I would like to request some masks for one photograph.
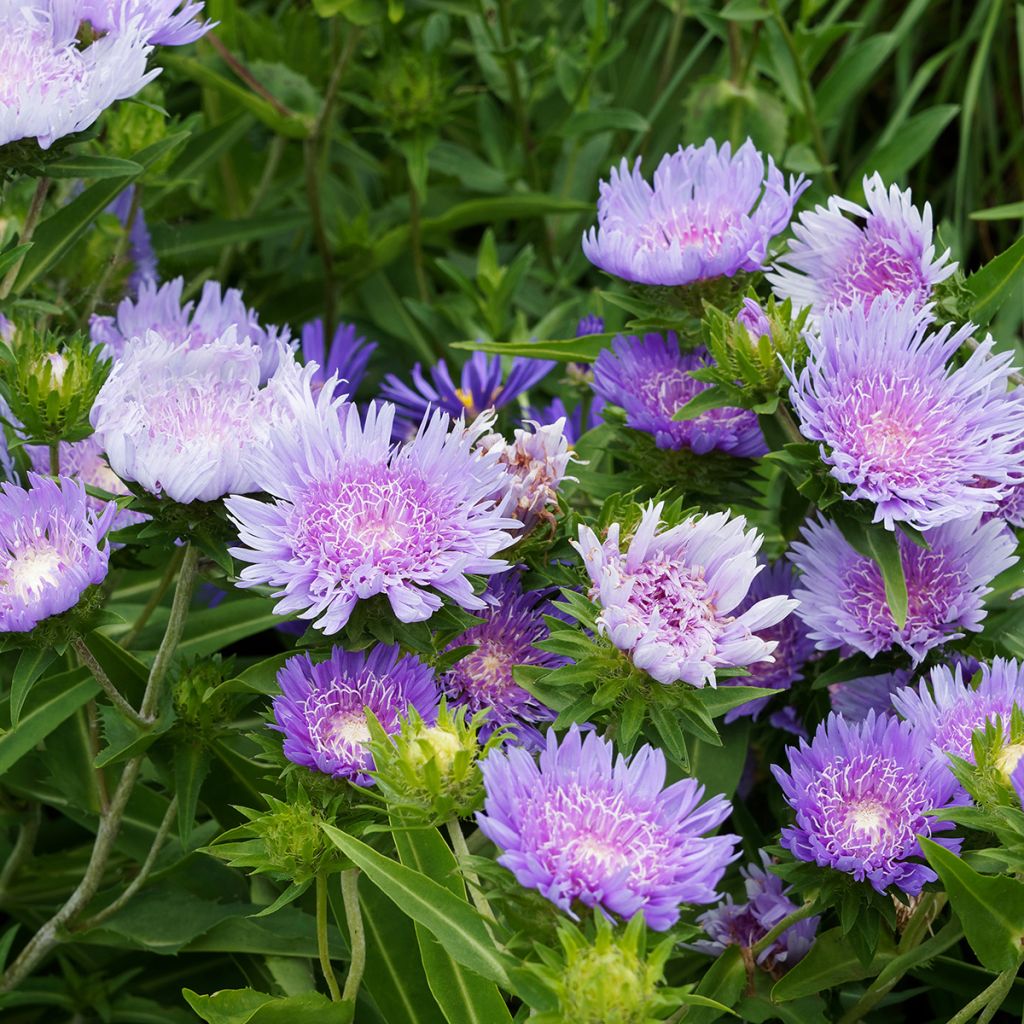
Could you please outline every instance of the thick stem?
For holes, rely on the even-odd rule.
[[[453,817],[446,822],[446,827],[451,840],[455,856],[466,882],[468,890],[474,904],[481,915],[487,919],[493,922],[495,918],[486,897],[482,891],[477,874],[469,867],[470,852],[458,818]]]
[[[83,666],[87,667],[119,713],[139,727],[147,729],[151,727],[153,722],[139,714],[120,693],[81,637],[77,637],[72,640],[71,644]]]
[[[358,890],[359,869],[344,870],[341,875],[341,884],[343,900],[350,940],[350,964],[344,987],[343,1000],[354,1001],[358,993],[365,968],[366,958],[365,936]]]
[[[802,920],[814,915],[816,899],[809,899],[804,904],[781,921],[751,947],[750,951],[755,961],[758,955],[771,945],[775,940],[792,926]]]
[[[429,302],[430,296],[424,265],[421,230],[421,205],[418,190],[410,175],[409,199],[410,203],[410,241],[412,252],[414,269],[419,297],[424,302]]]
[[[316,875],[316,926],[319,961],[332,1001],[337,1002],[342,998],[340,989],[331,962],[328,937],[328,901],[327,886],[328,874],[322,870]]]
[[[39,222],[51,182],[49,178],[43,177],[38,180],[37,186],[32,198],[20,238],[18,243],[23,244],[30,241]],[[21,257],[8,271],[0,285],[0,300],[6,299],[12,291],[25,256]]]
[[[953,1016],[946,1024],[966,1024],[973,1019],[976,1014],[983,1012],[978,1024],[990,1019],[1002,1004],[1016,976],[1019,965],[999,974],[991,984]]]
[[[776,410],[775,417],[790,442],[795,443],[806,443],[807,439],[801,433],[798,426],[790,414],[787,408],[780,402]]]
[[[59,477],[60,473],[60,455],[59,442],[51,442],[49,446],[49,454],[50,474],[55,477]]]
[[[19,829],[17,839],[0,873],[0,906],[4,905],[7,893],[20,868],[31,856],[41,823],[42,814],[40,805],[34,802],[29,805]]]
[[[180,568],[185,552],[185,548],[178,548],[168,565],[164,574],[131,628],[120,640],[121,646],[128,649],[137,638],[162,600]]]

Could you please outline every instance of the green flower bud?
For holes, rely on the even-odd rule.
[[[411,135],[421,130],[435,128],[446,120],[451,86],[445,81],[436,57],[425,53],[405,52],[390,60],[374,79],[375,89],[374,99],[382,119],[393,135]]]
[[[166,114],[161,108],[164,101],[163,90],[158,83],[150,83],[134,100],[117,104],[108,111],[106,117],[106,142],[111,155],[130,160],[134,155],[166,137],[168,124]]]

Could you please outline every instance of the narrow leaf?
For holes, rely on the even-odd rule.
[[[867,542],[873,559],[879,567],[883,578],[887,602],[897,628],[902,630],[906,623],[909,597],[897,536],[894,532],[883,528],[874,527],[867,530]]]
[[[26,648],[21,651],[12,679],[10,697],[10,713],[12,726],[17,726],[26,699],[33,686],[57,657],[57,652],[51,648]]]
[[[1013,245],[970,276],[964,285],[973,297],[970,313],[972,321],[983,326],[989,323],[1018,284],[1024,271],[1024,235]]]

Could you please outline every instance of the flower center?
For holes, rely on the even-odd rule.
[[[837,270],[831,283],[831,305],[838,308],[849,308],[857,302],[870,302],[877,296],[885,292],[906,297],[915,296],[918,309],[928,297],[929,289],[921,274],[919,263],[898,252],[888,240],[879,238],[864,238],[844,265]]]
[[[850,806],[847,816],[847,821],[854,833],[862,836],[871,843],[877,843],[883,836],[888,826],[888,811],[878,800],[868,799],[860,801],[854,801]]]
[[[21,597],[40,592],[45,586],[56,586],[59,582],[59,571],[62,561],[60,553],[51,545],[28,548],[8,561],[5,574],[6,578],[0,585],[5,590]]]

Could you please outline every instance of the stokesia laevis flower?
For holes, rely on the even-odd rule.
[[[40,147],[47,150],[57,139],[85,130],[114,102],[134,95],[159,73],[159,69],[147,70],[147,58],[151,50],[137,20],[83,47],[78,40],[78,30],[85,13],[85,0],[0,0],[0,23],[6,27],[0,39],[0,67],[4,68],[0,85],[0,146],[22,139],[35,139]]]
[[[370,358],[378,344],[358,335],[356,325],[347,323],[338,324],[328,350],[325,345],[324,321],[320,318],[302,325],[301,334],[301,353],[304,363],[316,362],[319,368],[313,376],[313,387],[321,387],[329,378],[333,377],[345,383],[345,389],[350,395],[355,393],[365,373]]]
[[[29,472],[27,490],[7,481],[0,488],[0,632],[24,632],[30,630],[42,620],[71,609],[88,587],[102,582],[108,571],[109,548],[104,540],[116,513],[116,506],[110,501],[99,513],[89,507],[83,484],[64,478],[52,479]]]
[[[553,669],[566,665],[568,659],[538,649],[535,645],[550,635],[543,616],[556,614],[545,591],[524,591],[519,573],[513,571],[492,577],[484,596],[491,604],[477,614],[484,620],[456,637],[446,650],[472,645],[474,649],[455,663],[441,680],[450,704],[465,707],[471,716],[486,708],[490,712],[480,734],[484,740],[499,726],[507,726],[516,743],[538,749],[544,744],[538,725],[554,721],[555,714],[515,682],[513,670],[518,664]]]
[[[589,596],[599,604],[598,627],[616,647],[628,653],[633,663],[663,684],[682,680],[695,686],[714,685],[716,668],[750,665],[771,659],[777,641],[762,639],[757,632],[780,622],[797,604],[791,597],[776,595],[758,601],[742,613],[735,614],[760,569],[756,556],[763,539],[755,530],[747,530],[745,517],[732,518],[726,513],[690,517],[678,525],[659,532],[663,503],[648,505],[626,551],[620,549],[620,524],[611,523],[603,546],[592,529],[581,525],[575,547],[583,559],[592,584]]]
[[[497,861],[512,872],[522,886],[535,890],[571,916],[576,902],[628,919],[640,910],[650,928],[665,931],[678,920],[680,904],[710,903],[717,898],[716,888],[739,840],[734,835],[703,836],[723,823],[732,808],[720,794],[701,804],[704,788],[690,777],[665,788],[666,764],[663,753],[645,744],[630,758],[614,757],[612,744],[591,731],[585,738],[575,725],[560,743],[551,729],[538,764],[523,747],[491,752],[482,764],[486,796],[484,811],[476,816],[481,831],[503,851]]]
[[[111,469],[123,480],[136,482],[155,495],[165,495],[176,502],[213,501],[229,493],[258,490],[249,457],[264,444],[271,427],[286,415],[278,391],[287,377],[309,377],[286,353],[268,387],[260,389],[262,352],[255,344],[239,339],[233,326],[221,337],[197,349],[150,332],[146,338],[130,341],[122,358],[118,360],[98,396],[90,415],[97,442],[105,453]]]
[[[911,191],[885,185],[878,173],[863,180],[866,207],[833,195],[826,206],[802,213],[792,227],[793,239],[773,272],[767,275],[777,295],[792,299],[795,308],[810,307],[815,318],[856,305],[870,306],[883,293],[908,301],[916,311],[928,302],[936,285],[955,272],[957,264],[949,261],[949,250],[936,258],[934,245],[931,206],[926,203],[922,212],[912,205]],[[863,220],[863,225],[846,217],[846,213]]]
[[[851,500],[865,499],[876,504],[875,519],[891,529],[898,520],[923,530],[979,512],[992,511],[1011,485],[1024,477],[1024,404],[1008,395],[1012,353],[993,354],[991,336],[958,368],[946,363],[975,329],[970,323],[953,334],[949,324],[930,334],[931,306],[919,310],[890,296],[883,296],[866,311],[860,306],[830,314],[808,338],[809,358],[799,377],[787,367],[792,386],[790,393],[804,437],[820,443],[822,457]]]
[[[880,716],[894,713],[892,698],[894,693],[909,683],[913,674],[908,670],[897,669],[891,672],[854,679],[830,685],[828,689],[832,710],[841,715],[847,722],[859,722],[865,719],[870,710]]]
[[[952,791],[946,768],[928,758],[924,742],[905,721],[871,712],[861,723],[849,723],[833,712],[819,727],[810,743],[788,748],[789,774],[776,764],[771,769],[795,815],[795,824],[782,830],[781,844],[799,859],[850,874],[858,881],[867,881],[880,893],[892,885],[910,895],[918,894],[924,884],[938,877],[922,860],[918,836],[925,836],[955,851],[961,841],[936,835],[952,826],[926,813],[947,806]]]
[[[739,870],[745,882],[747,901],[737,904],[729,894],[721,904],[698,917],[697,922],[711,939],[693,943],[696,949],[714,956],[720,955],[731,945],[750,948],[799,907],[789,897],[790,888],[785,887],[781,879],[768,870],[771,860],[767,853],[760,851],[761,865],[751,863]],[[757,964],[771,970],[783,964],[789,969],[811,949],[820,921],[820,917],[810,917],[798,922],[783,932],[758,955]]]
[[[793,592],[800,604],[797,613],[805,621],[819,650],[835,649],[847,644],[871,657],[895,647],[903,648],[918,664],[932,648],[980,629],[986,614],[983,600],[994,577],[1016,562],[1016,540],[999,520],[981,524],[977,516],[951,522],[926,533],[927,551],[901,532],[897,537],[908,593],[907,619],[902,629],[898,629],[886,599],[881,571],[875,562],[853,550],[836,525],[828,521],[808,522],[802,529],[803,542],[794,542],[789,556],[801,573],[801,587]]]
[[[585,422],[583,403],[577,404],[570,413],[561,398],[555,398],[544,407],[528,407],[521,422],[526,425],[533,423],[545,426],[564,420],[562,431],[569,445],[575,445],[584,433],[600,425],[603,421],[601,414],[604,403],[596,398],[592,401]]]
[[[109,356],[121,358],[130,339],[143,338],[152,330],[169,342],[186,344],[189,349],[201,348],[222,337],[232,326],[236,329],[238,338],[256,345],[261,352],[261,379],[266,380],[276,370],[281,358],[282,346],[289,343],[289,329],[261,325],[255,310],[246,308],[240,291],[234,288],[223,291],[217,282],[205,282],[198,304],[191,301],[182,304],[184,279],[180,277],[161,286],[151,281],[143,282],[135,299],[126,298],[119,304],[116,316],[93,316],[90,322],[91,339],[97,344],[106,345]]]
[[[809,184],[803,177],[790,179],[789,188],[770,156],[766,160],[749,139],[733,154],[728,141],[719,148],[710,138],[700,147],[690,146],[663,157],[654,173],[653,188],[642,176],[639,157],[631,169],[625,158],[600,185],[597,225],[583,235],[583,252],[592,263],[609,274],[642,284],[672,286],[762,269],[770,240],[788,226],[796,201]]]
[[[183,45],[196,41],[214,27],[214,23],[195,20],[203,13],[204,3],[197,0],[84,0],[84,17],[98,30],[104,32],[121,31],[126,23],[138,22],[146,42],[168,46]]]
[[[293,426],[273,433],[255,460],[257,484],[275,499],[271,503],[235,496],[225,502],[243,546],[232,549],[233,555],[246,563],[239,586],[269,584],[276,589],[277,612],[315,620],[316,627],[331,635],[345,626],[357,601],[383,593],[402,622],[425,621],[442,605],[441,594],[470,611],[487,608],[466,577],[473,574],[490,575],[508,568],[508,562],[492,557],[515,541],[511,532],[521,527],[492,497],[503,488],[504,472],[497,460],[474,451],[474,442],[491,427],[493,417],[485,414],[468,427],[438,411],[425,418],[412,441],[392,447],[394,405],[371,403],[363,419],[355,405],[343,406],[326,387],[314,397],[308,388],[292,404]]]
[[[786,690],[803,679],[803,667],[814,652],[814,645],[802,620],[796,615],[790,614],[774,625],[758,630],[760,639],[775,642],[772,661],[759,661],[750,666],[750,675],[722,681],[727,684],[744,685],[780,690]],[[796,579],[792,567],[780,560],[764,568],[753,580],[746,596],[737,607],[736,614],[742,614],[763,600],[776,596],[791,598]],[[750,716],[756,719],[773,698],[766,697],[753,700],[730,710],[724,718],[727,724],[742,716]]]
[[[431,367],[428,381],[419,362],[413,367],[412,376],[414,387],[410,387],[394,374],[388,374],[381,390],[382,396],[397,406],[397,417],[412,428],[419,423],[428,411],[440,409],[453,418],[464,415],[474,418],[489,409],[498,409],[508,404],[541,380],[555,365],[554,361],[515,356],[507,379],[503,379],[502,361],[499,355],[488,357],[484,352],[474,352],[461,371],[460,384],[456,387],[443,358]]]
[[[387,734],[395,733],[412,708],[429,723],[434,723],[441,694],[431,668],[411,654],[402,655],[398,646],[378,645],[369,652],[348,652],[334,646],[328,659],[314,664],[307,653],[290,658],[276,676],[282,693],[273,700],[275,727],[284,734],[284,755],[296,764],[366,786],[372,784],[373,759],[368,749],[370,735],[366,714],[371,711]]]
[[[612,350],[603,350],[594,364],[593,388],[596,395],[608,403],[625,409],[627,426],[652,434],[658,447],[664,449],[689,449],[698,454],[719,450],[741,457],[760,456],[767,451],[756,414],[748,410],[733,408],[711,409],[689,420],[676,422],[672,416],[691,399],[710,385],[692,378],[689,372],[709,365],[710,359],[703,346],[692,352],[681,352],[677,336],[670,332],[666,335],[651,333],[642,336],[619,336],[613,340]]]

